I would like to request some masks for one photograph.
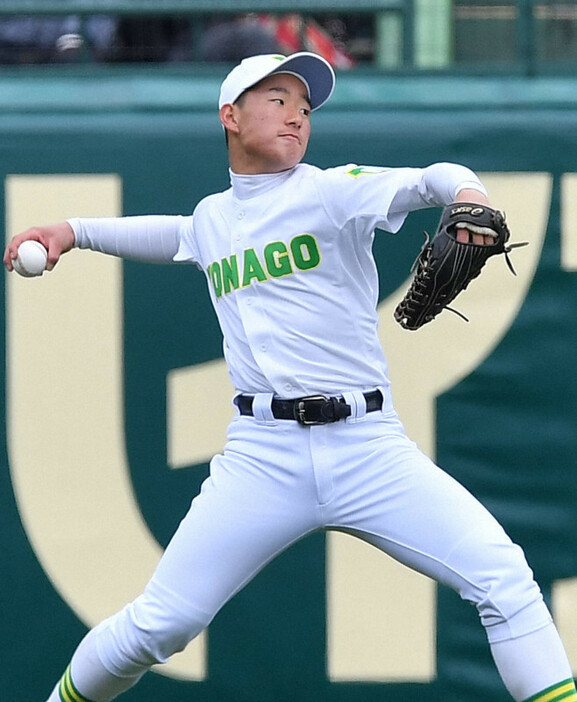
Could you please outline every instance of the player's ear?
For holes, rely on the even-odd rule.
[[[225,104],[220,108],[219,113],[220,120],[222,124],[227,131],[238,132],[238,126],[236,116],[236,110],[233,104]]]

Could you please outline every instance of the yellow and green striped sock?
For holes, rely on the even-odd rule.
[[[59,695],[62,702],[89,702],[91,701],[81,695],[74,685],[72,679],[70,666],[68,666],[60,682],[59,691]]]
[[[548,688],[533,696],[527,699],[525,702],[577,702],[577,692],[574,680],[570,678]]]

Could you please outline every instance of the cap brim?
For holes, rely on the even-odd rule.
[[[319,55],[308,52],[300,52],[291,55],[276,68],[266,75],[278,73],[289,73],[295,75],[303,80],[308,89],[311,106],[311,110],[315,110],[321,107],[332,95],[335,85],[335,74],[329,62]]]

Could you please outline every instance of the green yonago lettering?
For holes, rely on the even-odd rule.
[[[376,167],[358,166],[347,171],[346,174],[353,177],[357,177],[361,175],[376,175],[384,172],[390,169],[383,167]]]
[[[230,259],[224,258],[221,261],[222,281],[224,294],[231,293],[231,289],[239,289],[239,275],[237,255],[233,254]]]
[[[267,272],[273,277],[280,277],[291,274],[293,271],[286,245],[282,242],[271,242],[264,248],[264,255]]]
[[[243,279],[242,284],[243,288],[251,284],[252,279],[256,279],[260,282],[267,280],[266,274],[262,266],[254,249],[245,249],[244,256]]]
[[[295,264],[299,270],[308,270],[318,266],[321,259],[320,252],[315,238],[309,234],[305,234],[294,237],[291,241],[290,246]]]
[[[214,290],[215,294],[217,298],[221,297],[223,289],[222,284],[222,277],[221,270],[220,266],[218,262],[213,262],[215,263],[210,264],[207,270],[208,274]]]
[[[242,283],[240,279],[240,269],[238,259],[239,254],[232,254],[228,257],[212,263],[207,267],[207,274],[217,299],[224,294],[229,294],[235,290],[249,286],[253,280],[264,282],[272,278],[278,278],[293,274],[296,269],[304,271],[317,267],[321,261],[321,256],[319,247],[315,237],[310,234],[302,234],[294,237],[290,242],[289,246],[281,241],[270,242],[264,248],[263,252],[265,268],[261,262],[254,248],[247,249],[243,252],[242,275]]]

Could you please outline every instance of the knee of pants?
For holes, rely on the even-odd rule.
[[[98,653],[103,663],[110,673],[122,677],[138,675],[155,664],[166,662],[173,654],[183,650],[192,639],[208,626],[212,617],[164,591],[161,596],[148,590],[116,615],[100,624],[98,638]]]
[[[533,632],[551,622],[551,616],[545,603],[540,589],[520,547],[511,544],[504,545],[492,564],[490,572],[485,572],[479,582],[470,590],[467,586],[461,594],[464,599],[470,600],[476,605],[482,623],[485,628],[490,643],[514,638]]]

